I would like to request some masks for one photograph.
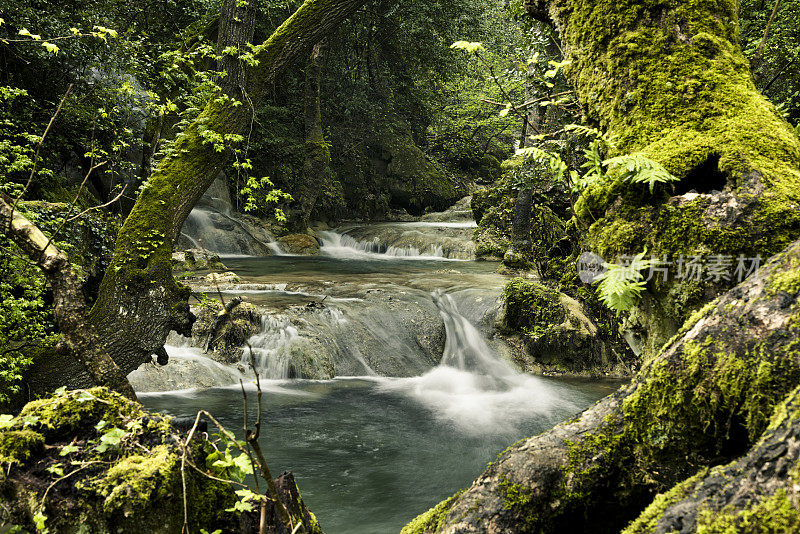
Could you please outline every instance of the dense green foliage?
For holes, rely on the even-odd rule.
[[[742,0],[740,4],[741,34],[742,46],[754,71],[757,87],[783,112],[790,123],[796,126],[800,124],[800,65],[800,6],[795,2],[780,1],[776,12],[765,38],[765,31],[776,2],[767,0]],[[759,56],[759,49],[763,41],[764,45]]]

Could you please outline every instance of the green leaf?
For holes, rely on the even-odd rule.
[[[38,423],[40,420],[39,416],[31,415],[21,417],[25,427]]]
[[[14,416],[7,414],[0,414],[0,430],[4,430],[13,426]]]
[[[44,533],[49,532],[45,525],[47,518],[42,511],[38,511],[33,517],[33,521],[36,528],[38,532],[42,532]]]
[[[106,444],[112,446],[118,446],[122,438],[126,435],[126,431],[118,427],[114,427],[103,434],[100,439],[101,444]]]
[[[77,402],[82,403],[94,400],[97,398],[87,391],[81,391],[76,399]]]
[[[642,184],[648,185],[650,193],[653,194],[655,185],[674,182],[680,179],[670,174],[663,166],[641,154],[631,154],[615,157],[605,161],[602,163],[612,169],[617,168],[621,168],[623,172],[623,178],[631,183]]]
[[[485,50],[481,42],[457,41],[451,45],[450,49],[460,49],[468,51],[473,53],[481,50]]]
[[[58,54],[60,50],[59,47],[52,43],[47,42],[43,42],[42,45],[47,51],[53,54]]]
[[[75,445],[66,445],[61,448],[60,452],[60,456],[65,456],[69,454],[71,454],[78,451],[79,447]]]
[[[52,474],[56,475],[58,477],[62,477],[64,476],[64,472],[63,467],[61,463],[57,463],[47,468],[46,470]]]
[[[21,29],[18,33],[20,35],[29,37],[35,40],[40,40],[41,36],[40,35],[32,34],[25,28]]]

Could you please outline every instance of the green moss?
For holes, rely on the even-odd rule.
[[[691,341],[683,345],[680,361],[658,360],[648,370],[648,378],[624,404],[623,409],[628,422],[626,432],[630,433],[636,456],[655,465],[669,464],[677,457],[686,457],[686,451],[693,451],[691,461],[702,464],[719,455],[742,449],[757,438],[766,428],[773,409],[800,379],[800,362],[791,354],[799,354],[800,342],[794,341],[776,351],[774,344],[758,343],[741,355],[728,353],[715,341],[707,338],[703,341]]]
[[[768,497],[744,509],[736,509],[716,511],[712,510],[704,510],[698,514],[696,530],[697,534],[726,534],[794,532],[800,531],[800,510],[794,501],[789,497],[783,488]]]
[[[427,534],[436,532],[443,523],[446,515],[453,503],[464,491],[455,494],[424,513],[418,516],[408,524],[401,530],[401,534]]]
[[[125,457],[112,466],[99,481],[95,483],[94,489],[105,498],[103,506],[105,510],[111,512],[124,509],[126,514],[131,513],[134,509],[146,507],[149,502],[165,497],[169,492],[174,490],[177,479],[179,458],[165,445],[156,446],[148,455],[136,454]]]
[[[535,336],[543,334],[552,327],[559,325],[565,320],[566,312],[561,304],[559,292],[538,283],[521,278],[516,278],[505,286],[503,294],[506,306],[504,321],[504,327],[515,330],[524,330]]]
[[[617,134],[620,151],[624,153],[639,151],[663,164],[674,174],[682,176],[713,153],[720,154],[720,166],[725,172],[759,170],[772,178],[787,177],[799,184],[800,146],[790,127],[754,87],[747,62],[739,48],[737,2],[729,1],[712,4],[699,0],[666,3],[650,0],[644,2],[603,0],[589,3],[561,0],[554,3],[554,11],[560,24],[572,64],[567,71],[581,100],[605,130]],[[797,189],[782,186],[782,191],[795,196]]]
[[[776,274],[769,279],[767,290],[767,294],[773,296],[780,292],[785,292],[793,295],[800,292],[800,260],[797,258],[791,258],[789,269]]]
[[[520,529],[524,529],[533,522],[535,518],[529,508],[532,498],[532,490],[524,485],[513,483],[504,475],[501,475],[501,479],[499,485],[503,495],[504,506],[506,510],[513,510],[520,514]]]
[[[30,429],[24,429],[22,430],[12,430],[0,432],[0,466],[16,465],[20,465],[33,456],[41,453],[44,447],[44,436]]]
[[[65,437],[71,438],[73,434],[92,432],[95,425],[102,420],[108,421],[129,420],[143,417],[145,413],[140,405],[106,389],[98,388],[70,391],[58,396],[46,398],[28,403],[20,413],[19,418],[31,418],[36,421],[30,427],[42,433],[50,440]]]

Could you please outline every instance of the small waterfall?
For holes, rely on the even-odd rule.
[[[182,234],[186,236],[195,247],[202,247],[213,252],[218,253],[228,252],[227,248],[217,240],[217,229],[211,217],[211,212],[202,209],[196,208],[192,209],[184,224]]]
[[[377,237],[369,241],[360,241],[348,235],[330,231],[321,231],[320,235],[322,242],[320,252],[324,255],[331,257],[346,259],[420,259],[448,260],[441,245],[431,245],[424,252],[413,246],[405,247],[386,246],[380,243]]]
[[[202,248],[221,255],[233,256],[244,255],[258,255],[267,254],[271,251],[274,255],[284,255],[278,244],[271,235],[262,228],[256,227],[244,220],[229,213],[216,211],[200,208],[196,208],[191,211],[182,228],[181,238],[190,243],[193,248]]]
[[[287,255],[282,249],[277,241],[272,241],[265,244],[267,245],[267,246],[272,253],[276,256],[285,256]]]
[[[446,338],[444,351],[440,365],[452,367],[464,371],[501,379],[514,376],[518,373],[507,363],[498,357],[477,328],[459,312],[453,297],[438,290],[433,293],[433,299],[445,324]]]
[[[300,338],[298,331],[286,315],[267,315],[262,318],[262,332],[250,338],[248,342],[253,353],[257,370],[262,377],[268,379],[290,379],[290,356],[291,345]],[[247,368],[250,364],[250,357],[247,346],[245,346],[241,363]]]
[[[477,329],[458,310],[453,298],[439,290],[432,294],[446,328],[446,344],[440,364],[420,377],[388,381],[381,385],[384,389],[404,391],[430,409],[445,422],[456,426],[462,431],[480,435],[490,428],[494,432],[512,432],[522,421],[529,420],[533,413],[547,417],[553,410],[571,410],[574,406],[556,386],[537,377],[520,373],[495,353]]]

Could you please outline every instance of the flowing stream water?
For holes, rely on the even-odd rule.
[[[225,294],[242,294],[251,302],[270,311],[263,316],[261,332],[249,339],[262,380],[263,402],[262,445],[274,473],[293,470],[306,503],[316,515],[326,533],[396,533],[412,518],[467,485],[506,447],[520,438],[541,432],[579,412],[615,389],[620,382],[540,378],[520,373],[502,356],[502,344],[489,338],[504,278],[496,273],[497,264],[460,260],[454,231],[471,232],[472,222],[433,222],[396,224],[388,230],[398,235],[425,229],[426,235],[440,228],[451,253],[414,235],[417,246],[387,245],[380,237],[387,229],[361,229],[366,238],[325,231],[320,256],[224,257],[227,266],[250,284],[226,289]],[[147,407],[179,416],[192,416],[201,408],[211,412],[232,431],[242,428],[243,410],[238,368],[214,362],[190,346],[170,346],[171,366],[182,363],[204,369],[189,390],[139,393]],[[290,379],[296,375],[291,363],[299,350],[327,351],[335,368],[336,378],[325,380]],[[251,396],[249,419],[254,420],[254,400]],[[309,302],[322,303],[300,313]]]

